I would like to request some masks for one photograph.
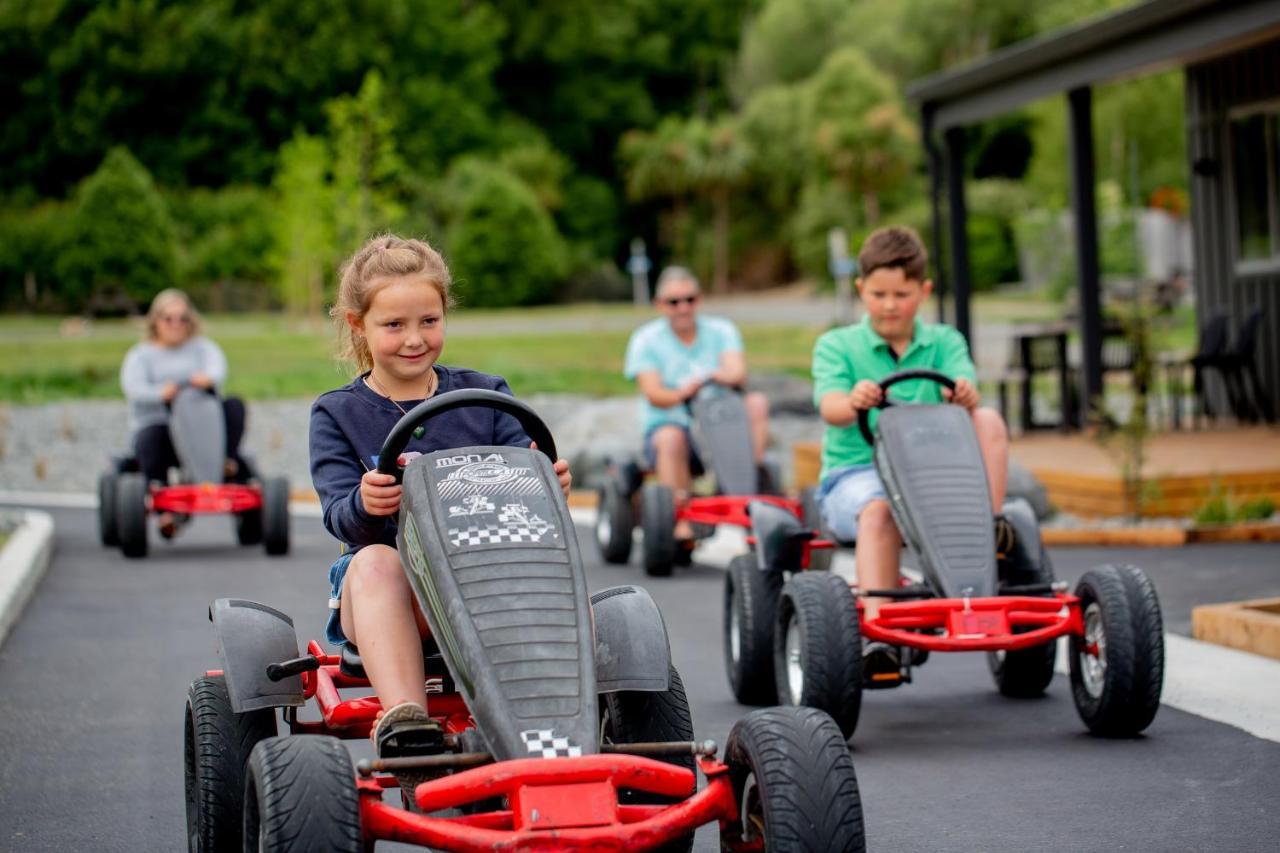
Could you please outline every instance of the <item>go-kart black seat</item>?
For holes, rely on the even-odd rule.
[[[423,638],[422,645],[425,667],[425,673],[428,678],[436,677],[449,678],[448,671],[434,637]],[[354,643],[348,642],[341,646],[339,666],[339,671],[350,678],[368,679],[358,649]],[[446,692],[453,692],[450,686]]]

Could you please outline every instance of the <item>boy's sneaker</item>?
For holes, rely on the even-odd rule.
[[[1012,553],[1016,543],[1016,531],[1009,519],[1002,514],[996,514],[994,518],[994,527],[997,558],[1003,559]]]
[[[379,759],[435,755],[444,751],[443,731],[438,722],[430,717],[422,706],[411,702],[403,702],[384,712],[371,732],[371,739]],[[439,775],[424,769],[401,770],[393,773],[400,785],[404,802],[408,808],[415,809],[413,793],[417,786]]]
[[[901,653],[897,647],[880,642],[870,642],[863,648],[863,685],[865,689],[877,689],[895,687],[902,683]]]

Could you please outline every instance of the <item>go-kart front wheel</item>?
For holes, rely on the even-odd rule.
[[[117,476],[114,472],[107,472],[100,476],[98,484],[98,525],[101,544],[107,547],[116,547],[119,543],[116,513],[116,502]]]
[[[358,797],[350,755],[340,740],[330,736],[296,735],[263,740],[252,750],[246,777],[243,830],[243,850],[266,853],[362,853],[364,846],[361,829]]]
[[[987,652],[988,664],[995,684],[1002,695],[1015,698],[1035,698],[1042,695],[1053,679],[1057,647],[1056,641],[1050,641],[1041,645],[1017,651]],[[1028,522],[1018,528],[1018,542],[1012,553],[1000,560],[999,567],[1001,584],[1007,586],[1050,585],[1055,579],[1051,562],[1040,540],[1038,529],[1032,515]]]
[[[862,686],[862,654],[858,610],[848,583],[836,574],[806,572],[792,577],[783,587],[774,633],[774,666],[778,701],[783,705],[806,706],[821,709],[833,718],[846,738],[854,734],[860,713]]]
[[[610,564],[626,564],[631,555],[634,522],[631,497],[624,489],[620,477],[610,473],[597,491],[598,501],[598,512],[596,526],[596,541],[602,558]]]
[[[731,687],[738,702],[750,705],[771,705],[777,702],[777,690],[774,671],[773,636],[778,600],[782,585],[780,573],[761,571],[755,553],[737,555],[730,561],[725,578],[723,615],[725,663]]]
[[[251,750],[259,741],[276,735],[275,712],[270,708],[239,714],[233,712],[224,676],[205,676],[195,680],[189,687],[184,728],[185,790],[188,839],[191,853],[240,850],[245,769]]]
[[[288,554],[290,541],[288,505],[289,499],[289,487],[287,479],[282,477],[275,477],[264,480],[262,487],[262,541],[267,554],[274,556]]]
[[[620,744],[663,742],[688,742],[695,739],[688,701],[678,672],[673,664],[669,670],[669,688],[665,691],[620,691],[600,696],[602,742]],[[618,791],[619,803],[668,805],[680,802],[679,798],[672,798],[624,788]],[[672,841],[658,849],[660,853],[688,853],[693,844],[693,834]],[[666,762],[696,772],[693,755],[662,758]]]
[[[128,558],[141,558],[147,556],[148,546],[148,508],[147,504],[148,488],[144,475],[137,473],[126,473],[116,478],[116,495],[115,504],[117,535],[122,552]]]
[[[670,487],[657,483],[648,483],[641,490],[641,524],[643,535],[643,551],[645,572],[651,576],[670,576],[676,557],[676,543],[674,535],[675,515],[674,499]]]
[[[1093,734],[1111,737],[1132,737],[1143,731],[1152,721],[1158,709],[1163,680],[1164,656],[1162,615],[1154,587],[1144,573],[1136,567],[1108,565],[1088,571],[1075,588],[1084,621],[1084,636],[1071,636],[1069,645],[1070,676],[1073,698],[1079,715]]]
[[[763,850],[862,853],[865,849],[865,834],[860,796],[852,759],[841,731],[828,715],[814,708],[780,707],[753,711],[733,726],[726,744],[726,758],[740,812],[740,821],[722,829],[722,846],[750,844],[763,840]]]

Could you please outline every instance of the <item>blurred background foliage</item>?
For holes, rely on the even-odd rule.
[[[854,249],[868,230],[891,221],[927,226],[926,181],[916,109],[903,99],[907,83],[1022,40],[1127,4],[1121,0],[621,0],[605,4],[587,0],[259,0],[0,0],[0,99],[7,107],[0,133],[0,308],[108,313],[134,310],[162,287],[177,284],[213,311],[276,309],[317,317],[331,296],[337,264],[369,235],[388,230],[424,237],[442,248],[455,271],[463,304],[493,306],[626,298],[630,287],[620,271],[634,236],[645,238],[656,263],[688,263],[717,291],[763,287],[806,277],[826,279],[826,232],[842,226]],[[1061,99],[1050,99],[970,130],[971,255],[979,288],[1018,279],[1020,249],[1050,252],[1067,193],[1065,113]],[[1119,230],[1104,239],[1110,272],[1129,269],[1123,211],[1186,198],[1181,76],[1173,72],[1104,87],[1096,93],[1097,162]]]

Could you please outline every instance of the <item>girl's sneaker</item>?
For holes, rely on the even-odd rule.
[[[403,702],[389,709],[382,714],[371,732],[371,739],[378,757],[382,759],[434,755],[444,751],[443,732],[438,722],[430,717],[424,707],[412,702]],[[417,786],[440,774],[423,769],[408,769],[393,773],[400,785],[406,807],[416,810],[413,793]]]

